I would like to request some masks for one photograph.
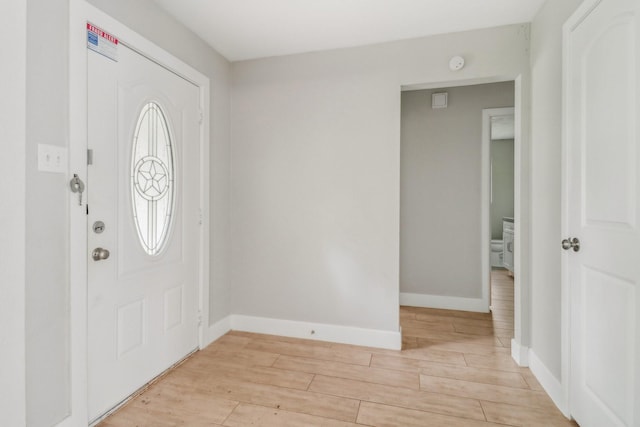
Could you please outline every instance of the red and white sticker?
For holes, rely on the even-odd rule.
[[[90,23],[87,23],[87,45],[88,49],[92,50],[112,60],[117,62],[118,38],[97,27]]]

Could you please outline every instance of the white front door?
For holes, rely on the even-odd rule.
[[[565,26],[565,108],[567,171],[566,237],[579,238],[579,252],[570,247],[564,254],[569,287],[570,321],[570,412],[581,426],[640,426],[640,125],[640,2],[636,0],[587,0]]]
[[[88,146],[92,153],[92,162],[88,168],[88,244],[90,253],[88,260],[88,378],[89,418],[94,420],[198,347],[199,228],[199,147],[200,135],[199,112],[199,88],[120,43],[117,62],[88,50]]]

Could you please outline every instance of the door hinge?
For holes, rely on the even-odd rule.
[[[202,322],[202,314],[200,310],[197,313],[197,322],[198,326],[201,326]]]
[[[198,212],[198,224],[201,226],[203,223],[203,213],[202,209],[199,209]]]
[[[92,165],[93,163],[93,149],[88,149],[87,152],[87,165]]]
[[[199,109],[199,123],[201,124],[203,123],[204,113],[203,115],[203,110],[201,109]]]

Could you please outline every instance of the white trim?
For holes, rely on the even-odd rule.
[[[482,110],[482,132],[481,155],[481,216],[480,220],[481,226],[481,269],[482,299],[486,306],[488,311],[490,303],[491,269],[490,253],[491,251],[491,144],[491,120],[493,117],[508,116],[515,116],[515,110],[512,106],[505,108],[491,108]],[[515,133],[515,119],[514,121],[514,135]],[[514,182],[514,192],[516,191]]]
[[[212,343],[225,334],[231,330],[232,317],[233,316],[229,315],[218,321],[212,325],[206,328],[205,335],[205,339],[201,348],[204,348]]]
[[[231,329],[241,331],[276,335],[295,338],[309,339],[339,343],[397,350],[401,350],[401,331],[388,331],[336,325],[296,321],[239,315],[231,315]]]
[[[206,333],[206,339],[202,349],[212,343],[231,330],[235,330],[249,332],[290,337],[294,338],[309,339],[373,347],[392,349],[396,350],[401,348],[401,333],[360,328],[316,323],[240,315],[229,315],[207,328]],[[313,329],[314,333],[310,334]]]
[[[573,26],[575,13],[565,23],[563,27],[562,66],[562,126],[561,159],[562,170],[561,177],[561,236],[568,236],[569,222],[569,181],[568,174],[570,162],[568,151],[568,133],[567,96],[571,82],[568,76],[569,61],[568,57],[569,41],[568,41],[570,30]],[[567,253],[562,253],[561,258],[561,304],[560,323],[561,345],[560,351],[561,373],[561,384],[563,395],[563,400],[567,402],[567,411],[569,415],[571,411],[570,373],[571,365],[570,343],[571,339],[570,314],[570,295],[569,268]]]
[[[63,427],[88,425],[87,384],[87,279],[87,217],[71,196],[69,202],[70,237],[69,246],[70,314],[70,355],[71,395],[70,416],[57,425]],[[86,182],[87,168],[85,156],[87,144],[86,140],[87,130],[86,116],[87,84],[85,41],[86,30],[84,26],[87,4],[82,0],[70,0],[69,35],[69,148],[68,175],[76,173]]]
[[[529,367],[531,371],[535,376],[554,403],[563,414],[568,418],[570,418],[569,405],[563,390],[563,386],[538,357],[532,349],[529,352]]]
[[[514,234],[514,263],[513,267],[514,279],[514,336],[517,343],[526,346],[530,346],[530,330],[531,326],[530,311],[530,279],[529,274],[530,262],[530,202],[531,195],[530,184],[530,169],[529,165],[531,161],[529,133],[530,113],[529,79],[525,79],[522,74],[515,79],[514,119]]]
[[[201,163],[201,192],[200,197],[202,220],[200,247],[199,300],[201,323],[199,330],[199,346],[203,347],[207,341],[204,326],[209,324],[209,210],[209,93],[210,83],[207,77],[98,9],[82,0],[70,0],[69,39],[69,88],[70,92],[69,107],[69,174],[77,173],[86,182],[87,170],[86,159],[87,139],[87,73],[86,22],[88,21],[118,36],[121,42],[150,59],[193,83],[200,88],[200,106],[203,116],[200,145]],[[87,402],[87,318],[87,217],[83,207],[77,207],[77,199],[70,197],[70,242],[69,259],[70,265],[71,343],[70,347],[71,367],[71,414],[58,425],[63,427],[88,424]]]
[[[512,337],[511,344],[511,355],[514,360],[519,366],[524,367],[529,366],[529,354],[530,348],[523,346]]]
[[[201,223],[200,238],[200,253],[199,264],[200,268],[199,287],[199,310],[200,314],[199,331],[199,347],[204,348],[208,343],[207,332],[211,315],[209,311],[210,303],[210,223],[210,117],[209,109],[210,105],[210,82],[207,76],[199,74],[201,127],[200,148],[201,155],[200,162],[200,219]]]
[[[456,310],[489,313],[487,301],[483,298],[470,298],[434,295],[410,293],[400,293],[400,305],[406,306],[430,308]]]

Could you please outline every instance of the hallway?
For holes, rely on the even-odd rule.
[[[100,427],[141,426],[242,426],[251,425],[274,426],[459,426],[576,426],[558,411],[528,369],[518,367],[510,357],[510,339],[513,329],[513,280],[502,269],[492,272],[493,314],[401,307],[400,313],[403,336],[403,351],[395,351],[232,331],[170,372],[116,413],[101,423]]]

